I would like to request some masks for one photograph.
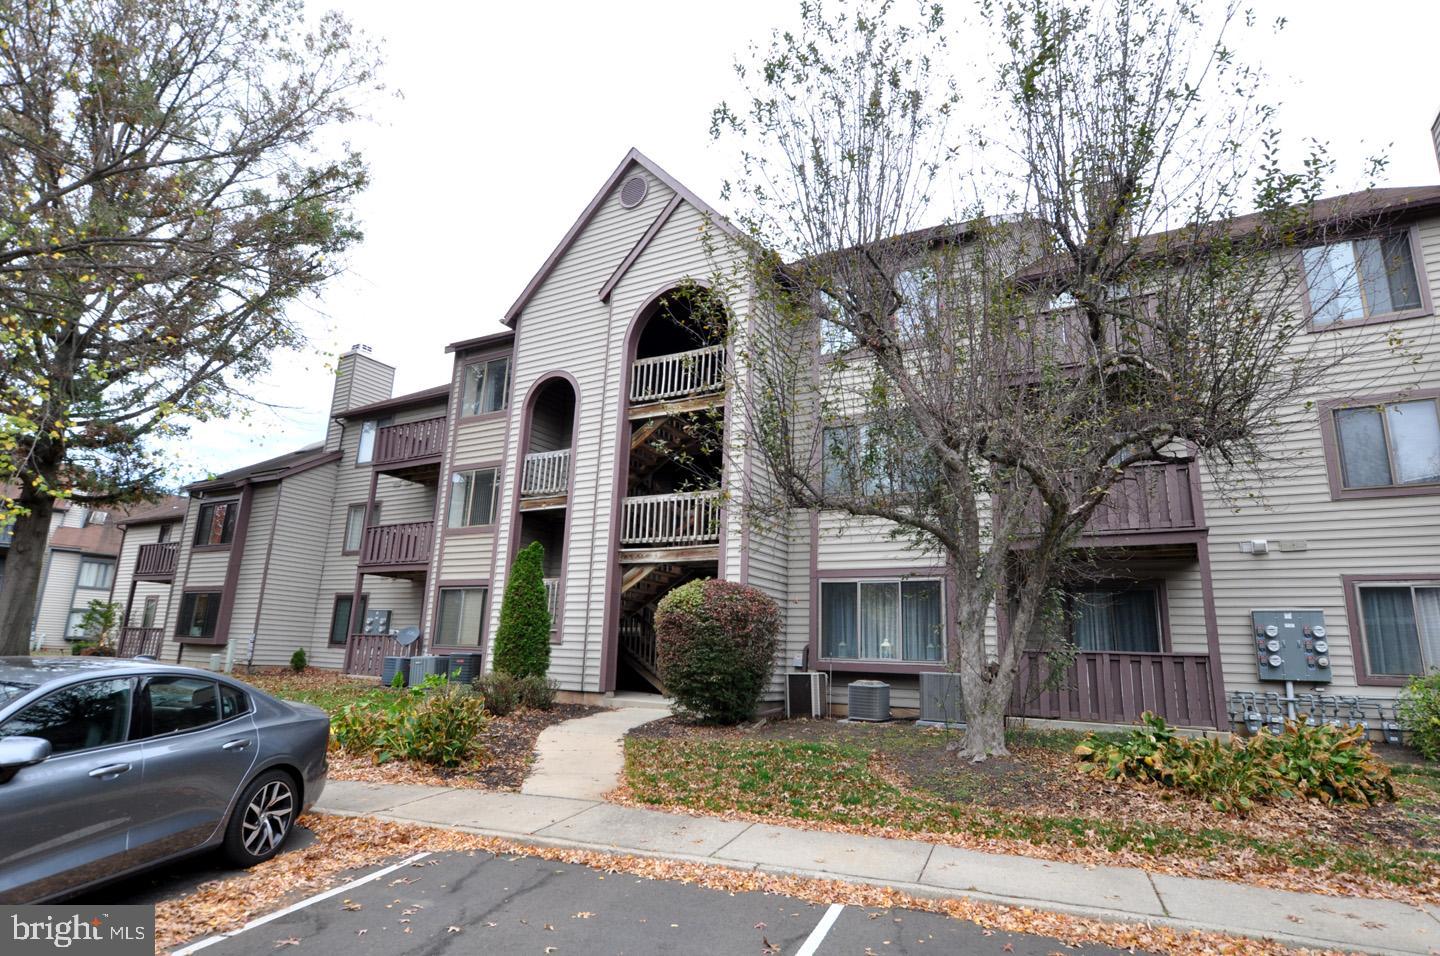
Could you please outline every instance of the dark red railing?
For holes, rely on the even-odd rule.
[[[1110,491],[1104,503],[1096,510],[1087,526],[1087,534],[1105,534],[1194,529],[1197,525],[1195,505],[1191,482],[1192,463],[1150,464],[1132,466]]]
[[[385,657],[408,657],[419,653],[421,643],[417,640],[407,645],[400,645],[391,635],[351,634],[347,642],[344,666],[344,673],[380,677]]]
[[[441,456],[446,432],[446,416],[433,418],[385,426],[377,430],[375,447],[372,460],[375,466],[389,466]]]
[[[141,545],[138,552],[134,574],[138,577],[157,577],[174,576],[177,564],[178,542],[161,542]]]
[[[359,561],[361,567],[388,567],[422,565],[428,563],[432,547],[433,522],[426,521],[365,527]]]
[[[120,629],[116,650],[117,656],[121,658],[132,658],[143,654],[158,657],[163,643],[163,633],[160,627],[124,627]]]
[[[1057,677],[1052,690],[1045,687],[1051,664],[1042,652],[1027,650],[1014,686],[1009,712],[1012,716],[1117,723],[1134,723],[1144,711],[1152,711],[1178,726],[1217,727],[1212,662],[1206,653],[1083,652]]]

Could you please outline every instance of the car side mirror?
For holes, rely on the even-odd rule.
[[[42,738],[22,736],[0,737],[0,784],[6,783],[22,768],[40,763],[47,759],[52,753],[51,742]]]

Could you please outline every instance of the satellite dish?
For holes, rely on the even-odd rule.
[[[414,626],[410,626],[399,630],[395,634],[395,639],[398,644],[402,646],[407,646],[415,642],[420,636],[421,632],[419,628]]]

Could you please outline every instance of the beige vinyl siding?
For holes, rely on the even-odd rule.
[[[81,555],[77,552],[51,550],[48,557],[47,566],[44,570],[43,588],[35,617],[35,633],[43,637],[42,647],[46,649],[61,649],[69,646],[63,637],[79,571]],[[67,515],[81,509],[72,509]],[[70,528],[78,525],[63,525]]]
[[[228,632],[228,639],[235,661],[243,662],[248,655],[249,643],[265,583],[264,569],[281,497],[281,482],[274,482],[256,487],[252,498],[243,551],[232,548],[232,559],[239,562]],[[213,648],[203,656],[214,653]]]
[[[158,543],[162,523],[134,525],[125,529],[121,552],[118,557],[111,600],[119,605],[119,626],[141,627],[143,619],[143,611],[146,599],[154,595],[158,600],[154,626],[163,628],[173,588],[171,583],[154,581],[134,581],[134,592],[131,596],[131,586],[140,548],[144,545]],[[174,540],[180,526],[177,522],[170,540]]]
[[[519,319],[512,373],[512,400],[517,407],[540,377],[554,371],[567,371],[578,385],[574,468],[561,642],[552,647],[550,676],[567,689],[598,691],[606,586],[614,560],[609,541],[624,340],[631,320],[644,299],[661,288],[657,269],[668,278],[704,271],[703,266],[664,266],[665,256],[673,256],[675,230],[688,219],[683,205],[606,304],[598,299],[599,290],[674,194],[662,182],[634,166],[650,183],[646,199],[636,209],[622,209],[614,189],[525,307]],[[498,554],[508,554],[511,525],[509,510],[518,476],[518,420],[508,435],[500,497],[506,509],[499,527]],[[493,574],[488,634],[494,636],[506,571],[503,560]],[[688,254],[693,261],[699,255],[692,230]]]
[[[1380,394],[1440,385],[1440,324],[1431,316],[1416,319],[1321,333],[1344,343],[1343,363],[1314,395],[1296,395],[1273,447],[1276,456],[1287,467],[1273,469],[1258,501],[1246,494],[1223,496],[1214,475],[1203,474],[1217,614],[1227,690],[1276,690],[1277,684],[1259,684],[1251,645],[1250,610],[1268,608],[1316,608],[1324,610],[1334,679],[1329,692],[1377,697],[1394,696],[1395,688],[1356,685],[1354,662],[1361,636],[1349,633],[1342,574],[1412,574],[1419,578],[1440,578],[1440,495],[1331,501],[1317,411],[1304,403]],[[1420,224],[1421,252],[1432,301],[1440,301],[1440,219]],[[1258,556],[1240,552],[1240,542],[1259,538],[1269,541],[1270,553]],[[1279,550],[1284,541],[1305,542],[1305,550]]]
[[[334,503],[335,478],[341,462],[304,471],[279,483],[277,506],[272,523],[250,531],[268,539],[266,552],[257,552],[254,563],[246,565],[241,578],[264,576],[263,597],[241,617],[238,605],[231,629],[233,638],[245,642],[250,632],[256,633],[255,664],[278,665],[287,663],[295,649],[303,647],[312,666],[339,668],[344,650],[329,651],[323,631],[317,633],[314,626],[324,561],[315,544],[326,540]],[[237,660],[248,657],[248,648],[244,642],[236,647]]]

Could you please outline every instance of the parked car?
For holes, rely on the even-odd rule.
[[[44,901],[197,851],[218,848],[237,866],[250,866],[274,856],[286,839],[298,815],[318,800],[326,781],[329,717],[317,707],[278,700],[226,675],[149,661],[96,658],[14,657],[0,659],[0,904]]]

